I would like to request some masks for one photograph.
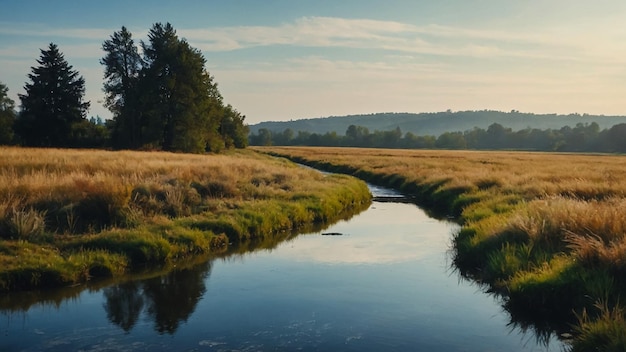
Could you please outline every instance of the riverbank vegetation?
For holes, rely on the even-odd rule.
[[[0,291],[45,287],[79,283],[94,277],[118,276],[145,265],[157,267],[183,261],[196,256],[227,251],[230,244],[273,243],[275,238],[300,227],[334,220],[350,211],[361,210],[369,204],[371,195],[363,182],[350,177],[338,175],[326,175],[299,167],[289,162],[248,151],[230,151],[222,155],[198,155],[155,152],[37,149],[2,147],[0,151]]]
[[[428,151],[343,148],[269,147],[258,149],[264,152],[282,156],[327,170],[351,174],[371,182],[397,188],[415,197],[417,201],[444,216],[458,216],[463,227],[453,240],[453,261],[461,274],[485,285],[489,291],[502,297],[505,307],[517,321],[535,322],[536,329],[554,331],[565,336],[573,335],[572,346],[573,351],[603,350],[620,351],[626,349],[626,323],[624,317],[626,285],[623,280],[626,270],[626,218],[623,213],[626,208],[626,164],[623,156],[516,152]]]

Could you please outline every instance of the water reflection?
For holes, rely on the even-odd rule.
[[[133,281],[116,285],[104,289],[103,293],[106,301],[103,307],[107,313],[107,318],[114,324],[122,328],[126,333],[130,332],[136,323],[144,306],[144,299],[140,289],[140,284]]]
[[[437,234],[445,227],[449,233],[459,227],[455,223],[439,221],[429,217],[413,204],[385,203],[375,202],[370,208],[389,221],[382,222],[380,217],[361,217],[354,221],[344,221],[333,226],[333,230],[342,236],[326,236],[325,241],[320,241],[310,236],[302,237],[292,245],[299,250],[288,252],[280,255],[291,260],[301,262],[305,261],[332,264],[385,264],[418,261],[430,255],[449,243],[449,236],[432,236],[428,235],[416,236],[413,227],[416,223],[420,223],[420,232]]]
[[[114,285],[103,290],[105,300],[104,308],[110,321],[121,328],[126,332],[130,332],[138,320],[142,312],[151,320],[154,321],[154,330],[160,334],[175,334],[181,322],[185,322],[195,310],[197,304],[206,292],[206,283],[211,271],[211,261],[192,268],[172,271],[168,274],[139,282],[135,281]]]
[[[124,291],[135,290],[129,281],[157,280],[171,271],[171,266],[165,266],[151,271],[133,273],[120,278],[107,278],[89,282],[85,284],[53,289],[9,292],[0,293],[0,314],[9,316],[16,313],[24,313],[35,307],[46,307],[58,309],[66,302],[79,300],[80,296],[85,292],[110,291],[104,295],[118,296],[123,293],[115,291]],[[165,280],[175,280],[182,281],[186,272],[197,266],[201,267],[206,264],[207,268],[206,278],[210,275],[211,260],[219,258],[232,258],[261,251],[271,251],[278,247],[281,243],[293,240],[301,234],[310,233],[318,233],[330,227],[336,222],[347,221],[368,208],[370,204],[361,204],[361,205],[341,213],[328,222],[306,224],[292,231],[286,231],[260,239],[250,239],[235,244],[229,247],[226,252],[210,256],[195,258],[187,262],[177,263],[182,268],[186,268],[173,271],[169,274],[179,275]],[[147,285],[134,283],[139,286],[136,290],[143,294]],[[150,283],[151,288],[162,284]],[[116,308],[112,306],[112,310],[123,309],[122,307]]]
[[[490,296],[500,305],[509,318],[507,325],[511,331],[518,331],[533,338],[535,343],[540,346],[544,346],[547,348],[557,340],[562,341],[567,344],[571,336],[573,323],[571,311],[564,312],[557,312],[539,304],[532,304],[529,307],[529,302],[520,302],[505,295],[501,292],[496,291],[488,284],[476,280],[472,274],[468,271],[458,267],[456,263],[452,262],[449,270],[463,282],[478,288],[476,289],[485,295]],[[454,255],[452,249],[448,254],[451,259]]]

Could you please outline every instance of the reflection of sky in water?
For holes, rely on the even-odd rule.
[[[119,285],[114,289],[81,293],[78,299],[63,302],[59,307],[35,306],[26,313],[10,315],[0,323],[0,351],[70,351],[168,351],[172,350],[231,351],[301,350],[308,351],[560,351],[560,345],[554,342],[550,349],[535,343],[533,335],[524,335],[507,327],[509,317],[494,299],[480,292],[476,287],[460,281],[450,270],[446,253],[452,233],[458,226],[429,218],[413,204],[375,203],[371,208],[350,220],[338,223],[323,232],[343,232],[343,236],[302,235],[269,251],[262,251],[213,262],[184,273]],[[135,302],[143,301],[137,320],[124,332],[118,321],[128,321],[121,310],[117,324],[111,317],[111,309]],[[166,333],[156,333],[158,326],[171,328]],[[124,292],[125,285],[135,288]]]
[[[442,227],[442,223],[429,217],[418,208],[410,204],[384,203],[374,202],[370,209],[350,220],[338,223],[323,233],[334,232],[344,234],[340,236],[325,236],[323,241],[313,235],[302,236],[295,241],[282,245],[291,246],[293,250],[275,251],[274,255],[298,261],[308,261],[330,263],[342,263],[379,264],[422,259],[434,255],[441,257],[440,253],[446,250],[450,239],[450,233],[458,226],[451,224]],[[380,222],[381,217],[385,219],[384,223]]]

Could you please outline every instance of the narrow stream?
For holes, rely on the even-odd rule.
[[[401,196],[393,191],[372,187],[372,194],[385,202],[375,201],[369,209],[349,220],[338,223],[320,233],[304,234],[282,243],[274,250],[263,250],[206,262],[190,269],[175,271],[163,276],[114,284],[103,288],[79,291],[67,299],[42,298],[42,302],[26,306],[16,298],[14,305],[5,297],[0,309],[0,351],[359,351],[562,351],[563,345],[556,339],[537,339],[531,331],[525,333],[510,325],[510,318],[497,301],[474,285],[461,279],[450,268],[448,252],[451,236],[459,227],[453,223],[433,219],[415,205],[389,201]]]

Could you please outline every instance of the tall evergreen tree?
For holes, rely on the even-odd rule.
[[[8,87],[1,82],[0,83],[0,145],[12,144],[14,141],[14,123],[16,114],[14,108],[15,108],[14,101],[8,97]]]
[[[187,41],[179,38],[171,24],[155,23],[149,32],[147,42],[141,42],[143,57],[139,55],[130,33],[124,26],[102,45],[106,55],[100,62],[105,66],[105,82],[104,89],[107,95],[106,105],[114,114],[113,125],[114,146],[135,148],[139,147],[188,152],[220,151],[224,147],[245,147],[247,143],[247,128],[243,122],[245,117],[229,106],[225,107],[214,79],[205,68],[206,60],[198,49],[191,47]]]
[[[144,58],[146,63],[145,78],[150,100],[149,121],[149,128],[152,138],[159,138],[160,145],[165,150],[192,152],[203,152],[209,146],[213,144],[211,140],[219,136],[217,130],[220,121],[221,97],[212,78],[204,68],[206,61],[200,51],[192,47],[183,39],[179,39],[171,24],[155,23],[148,35],[149,43],[143,43]]]
[[[74,128],[84,122],[90,103],[83,100],[85,92],[85,82],[82,76],[69,65],[55,44],[51,43],[47,50],[41,50],[41,57],[37,61],[39,66],[31,68],[32,73],[27,76],[32,81],[24,86],[26,94],[20,94],[21,106],[21,113],[16,122],[16,131],[25,145],[32,146],[59,147],[70,147],[74,145]]]
[[[105,77],[104,90],[106,94],[105,106],[114,114],[113,120],[114,122],[112,139],[115,146],[126,148],[137,148],[143,144],[142,135],[142,110],[139,105],[139,91],[140,75],[142,67],[142,60],[131,34],[126,27],[122,27],[120,31],[114,32],[110,38],[103,43],[102,48],[106,54],[99,62],[105,66]]]

